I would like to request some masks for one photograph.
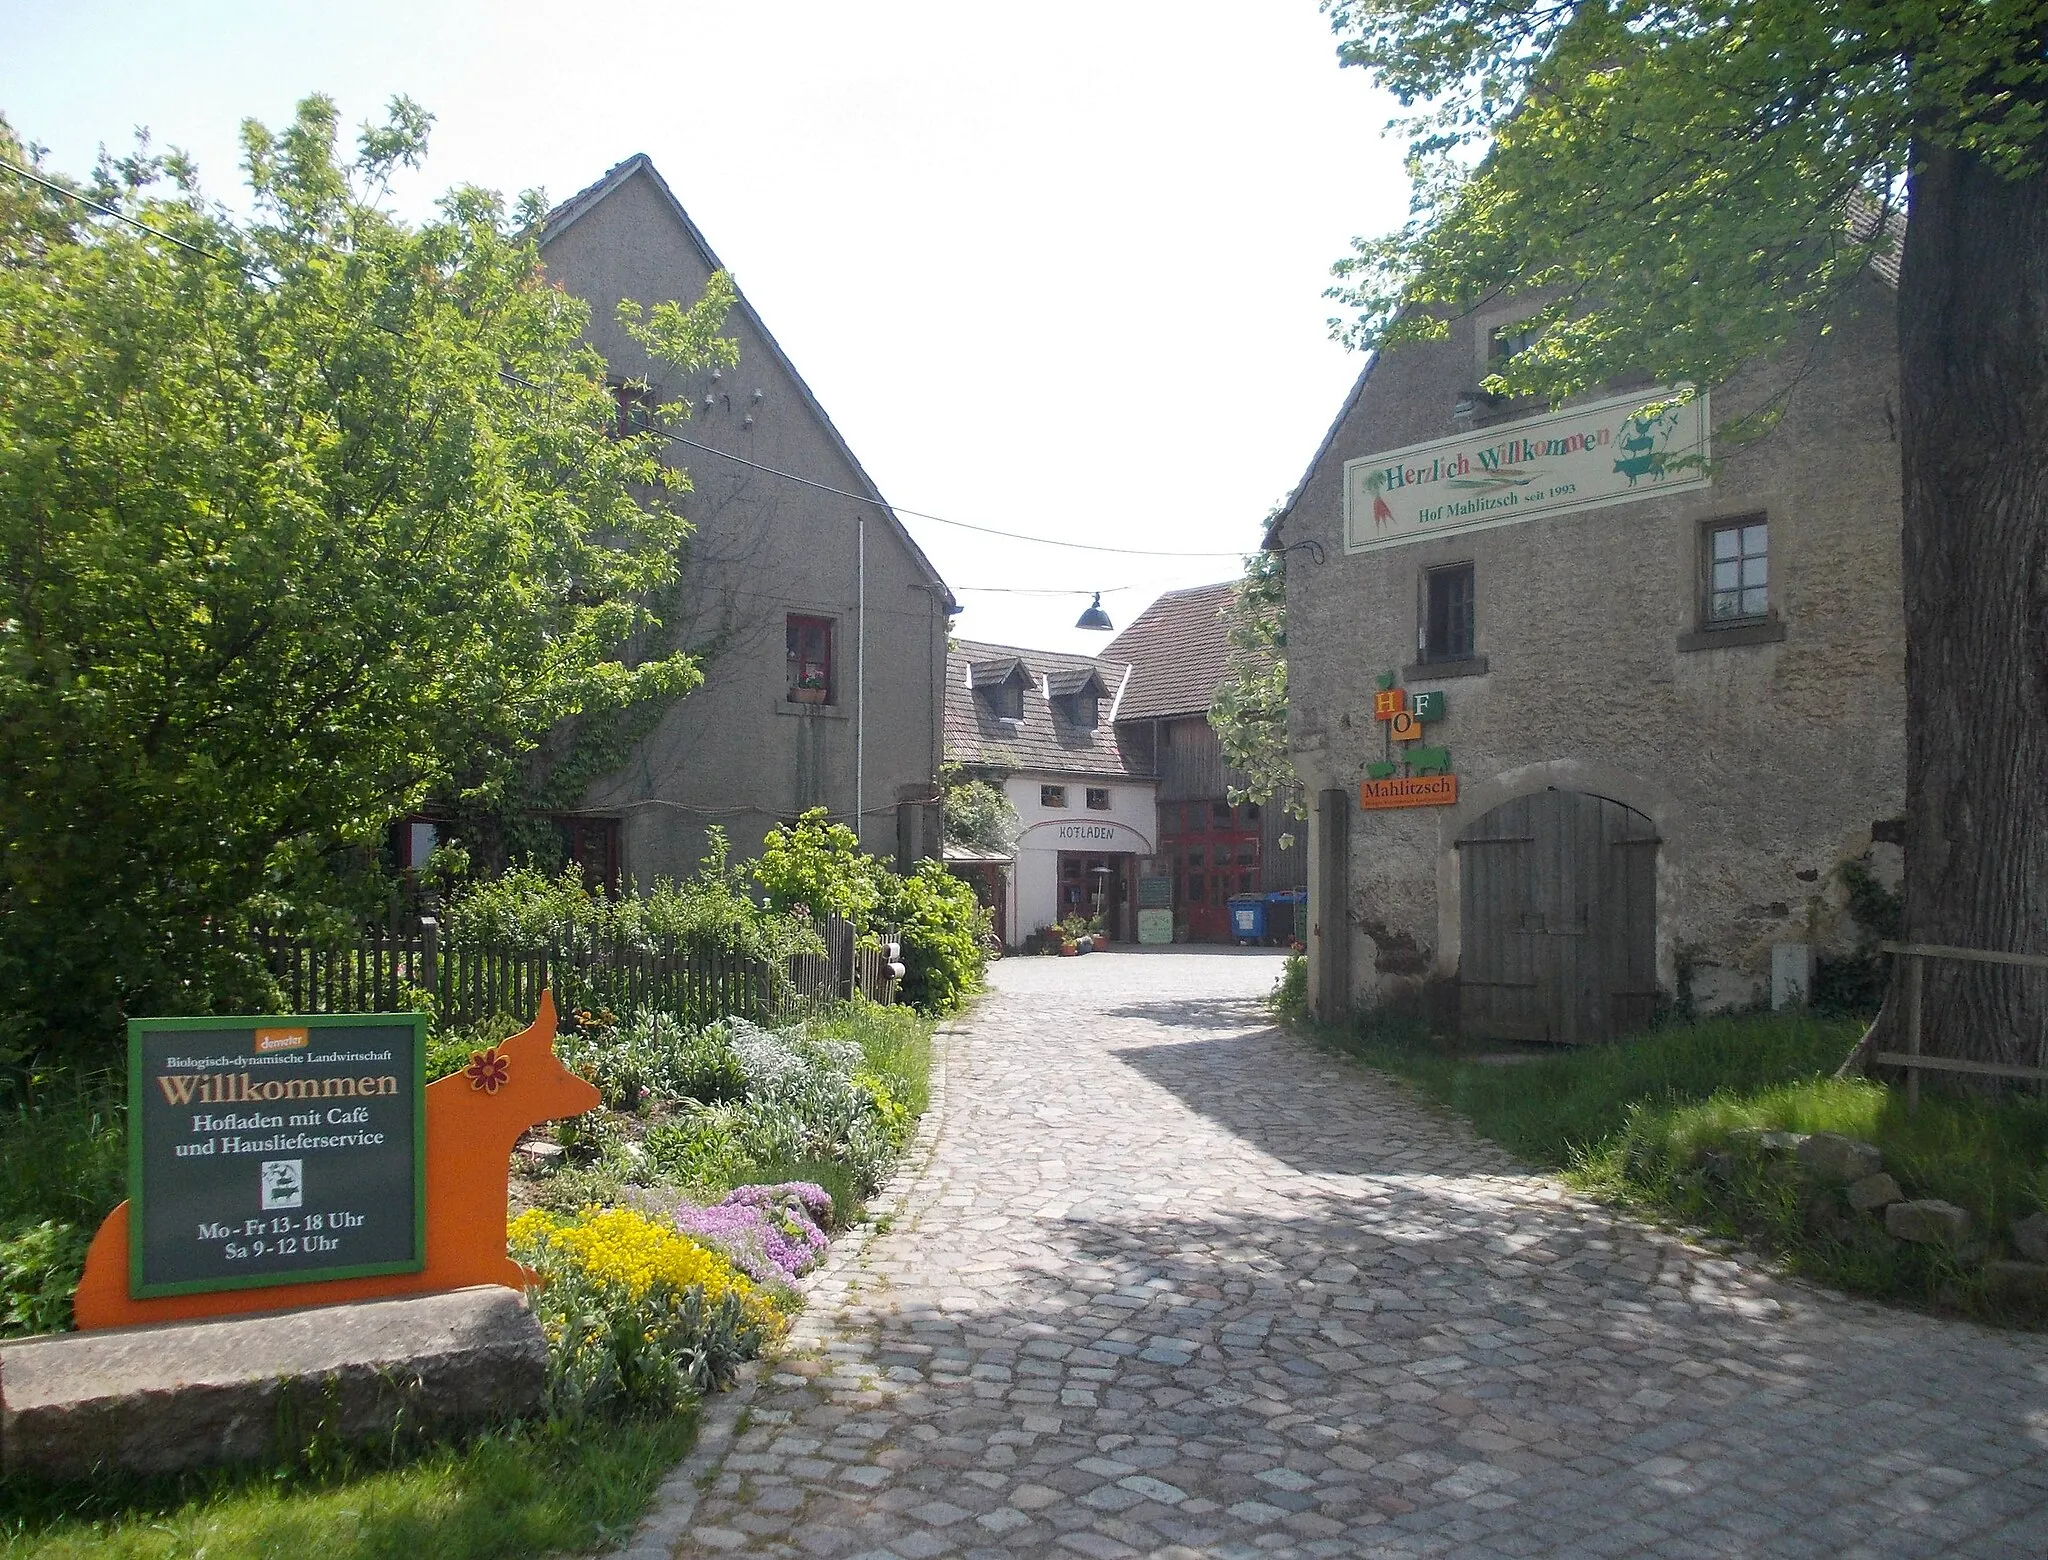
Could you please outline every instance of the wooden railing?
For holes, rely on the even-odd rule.
[[[1886,941],[1881,948],[1905,961],[1904,1052],[1878,1052],[1873,1059],[1876,1063],[1905,1069],[1908,1114],[1918,1110],[1920,1071],[1929,1070],[2048,1083],[2048,1067],[1982,1062],[1921,1054],[1924,966],[1927,959],[2011,965],[2048,971],[2048,956]]]
[[[262,927],[255,935],[259,949],[293,1012],[394,1012],[430,1005],[443,1025],[462,1026],[497,1014],[530,1017],[543,990],[551,988],[561,1011],[658,1009],[694,1025],[733,1015],[764,1023],[780,1022],[857,993],[882,1004],[893,1000],[895,981],[887,949],[858,947],[852,924],[831,916],[819,924],[822,951],[797,955],[782,968],[736,953],[672,943],[648,947],[590,929],[565,928],[545,943],[503,943],[445,939],[435,919],[423,918],[413,930],[378,930],[349,941],[318,940]]]

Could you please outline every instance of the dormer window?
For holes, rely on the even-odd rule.
[[[976,694],[985,701],[991,715],[1000,720],[1021,721],[1024,717],[1024,695],[1027,673],[1021,661],[1013,657],[974,664],[970,672],[970,683]]]
[[[1048,691],[1062,719],[1079,730],[1094,731],[1099,723],[1101,698],[1107,690],[1093,667],[1085,666],[1079,669],[1056,672],[1048,678]]]

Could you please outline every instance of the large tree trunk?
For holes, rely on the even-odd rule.
[[[2048,955],[2048,175],[2009,181],[1969,154],[1923,144],[1916,152],[1900,286],[1904,596],[1907,631],[1907,814],[1904,913],[1908,941]],[[2048,971],[1939,961],[1926,966],[1925,1047],[1947,1056],[2039,1066],[2048,1047]]]

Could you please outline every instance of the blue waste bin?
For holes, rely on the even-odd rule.
[[[1305,888],[1296,888],[1269,892],[1265,897],[1269,908],[1266,930],[1266,940],[1276,945],[1298,939],[1300,932],[1299,919],[1307,898]]]
[[[1239,942],[1255,944],[1263,940],[1266,926],[1266,903],[1263,895],[1233,896],[1227,901],[1232,937]]]

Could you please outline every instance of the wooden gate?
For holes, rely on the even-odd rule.
[[[1575,1044],[1607,1039],[1648,1027],[1655,1009],[1655,871],[1658,840],[1652,820],[1616,802],[1589,794],[1551,790],[1513,799],[1482,816],[1459,840],[1462,918],[1459,993],[1461,1029],[1469,1036]]]

